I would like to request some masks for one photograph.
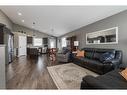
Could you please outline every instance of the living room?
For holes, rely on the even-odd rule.
[[[2,89],[65,89],[102,89],[127,89],[126,74],[126,70],[127,53],[126,44],[127,36],[126,38],[127,12],[127,6],[65,6],[0,6],[0,30],[0,51],[2,55],[0,58],[1,62],[0,87]],[[42,10],[42,14],[41,12],[37,10]]]
[[[126,14],[127,11],[123,11],[123,12],[111,16],[93,23],[86,26],[84,26],[71,32],[61,36],[59,39],[67,39],[67,46],[66,44],[67,47],[69,42],[69,45],[74,51],[75,51],[75,47],[72,47],[70,44],[71,40],[68,40],[68,38],[71,38],[76,37],[75,41],[73,41],[73,43],[77,42],[78,44],[74,46],[78,47],[78,49],[86,51],[85,52],[86,57],[91,59],[95,59],[94,58],[94,54],[88,55],[86,53],[91,52],[100,52],[100,53],[105,51],[105,49],[107,49],[106,52],[109,48],[109,53],[111,49],[119,50],[117,51],[122,53],[120,55],[118,54],[119,57],[115,58],[117,59],[121,56],[122,59],[119,59],[123,62],[119,62],[122,63],[120,67],[123,68],[127,67],[126,66],[126,60],[127,52],[125,44],[126,46],[126,36],[124,36],[126,33],[126,16],[123,14]],[[94,35],[96,37],[97,32],[99,32],[98,36],[100,37],[101,33],[103,36],[104,32],[109,31],[110,31],[111,33],[112,29],[115,29],[116,32],[117,30],[116,34],[118,38],[116,38],[115,43],[113,42],[110,43],[110,41],[108,42],[101,42],[100,40],[96,42],[92,41],[88,41],[88,38],[87,38],[89,34],[92,35]],[[99,70],[101,68],[101,64],[95,65],[94,64],[96,63],[95,60],[93,65],[92,62],[87,59],[86,60],[81,58],[74,58],[73,60],[75,64],[80,65],[78,66],[84,67],[90,69],[95,72],[102,74],[104,74],[104,72],[100,72]],[[98,81],[94,80],[93,79],[88,77],[88,79],[86,77],[86,81],[84,78],[84,82],[86,82],[88,81],[88,84],[82,82],[82,85],[87,87],[80,87],[84,89],[97,88],[97,86],[100,88],[104,86],[103,83],[105,80],[103,80],[106,77],[108,77],[108,76],[104,76],[105,77],[101,80],[98,79]],[[117,87],[117,85],[113,85],[118,83],[113,82],[115,83],[113,84],[112,79],[114,80],[113,78],[109,76],[109,77],[109,79],[108,78],[105,79],[108,80],[111,78],[111,81],[112,82],[107,83],[109,82],[105,82],[105,84],[110,84],[109,83],[113,86],[111,87],[108,85],[106,86],[109,87],[111,89],[115,88],[115,89],[121,88],[120,87],[120,83],[118,88]],[[95,86],[91,81],[96,81]],[[61,44],[63,40],[59,40],[61,41],[59,44]],[[102,71],[104,70],[104,66],[101,70]],[[102,55],[101,56],[95,55],[96,56],[101,57]],[[106,65],[108,66],[108,61]],[[77,53],[77,52],[74,52],[74,54]],[[93,56],[93,58],[89,57],[92,56]],[[102,84],[103,85],[97,85],[100,84]],[[117,60],[113,60],[116,61],[118,61]],[[95,70],[97,70],[98,68],[98,71]],[[102,80],[103,82],[101,82]],[[111,31],[110,30],[111,28]],[[84,64],[85,63],[87,64]],[[91,65],[93,66],[90,66]],[[107,71],[106,72],[107,74]]]

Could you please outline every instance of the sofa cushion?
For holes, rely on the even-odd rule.
[[[99,60],[101,55],[101,53],[94,53],[93,58],[94,59]]]
[[[81,63],[85,65],[83,66],[93,71],[101,74],[103,71],[103,65],[100,61],[87,58],[83,58],[79,59],[84,63]]]
[[[104,65],[102,63],[96,60],[90,59],[89,58],[80,58],[80,60],[82,60],[84,63],[87,63],[92,65],[92,64],[98,65],[101,64],[101,65]],[[93,66],[94,66],[94,65]]]
[[[114,53],[106,52],[107,53],[103,53],[100,57],[100,61],[102,62],[114,59],[115,55]]]
[[[87,76],[83,78],[84,84],[80,84],[82,85],[82,88],[89,88],[94,89],[92,88],[105,89],[127,89],[127,82],[126,81],[119,73],[120,70],[116,69],[118,70],[114,70],[108,73],[107,73],[104,75],[99,76],[95,78],[96,77],[91,76]]]
[[[85,52],[85,57],[88,58],[92,59],[94,54],[93,52]]]

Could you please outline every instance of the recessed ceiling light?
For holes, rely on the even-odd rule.
[[[19,12],[18,11],[18,15],[21,16],[23,14]]]
[[[24,22],[24,20],[21,21]]]

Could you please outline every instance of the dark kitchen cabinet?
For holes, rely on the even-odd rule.
[[[27,44],[32,44],[33,42],[33,37],[27,36]]]
[[[3,29],[4,25],[0,25],[0,44],[4,44],[4,34]]]
[[[48,38],[43,38],[43,44],[46,44],[47,46],[48,42]]]

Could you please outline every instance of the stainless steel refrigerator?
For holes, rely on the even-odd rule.
[[[13,35],[9,35],[8,40],[8,53],[9,57],[8,55],[9,59],[9,63],[11,63],[14,57],[14,50],[13,43],[14,45],[13,41],[14,42],[13,38],[14,40]]]

